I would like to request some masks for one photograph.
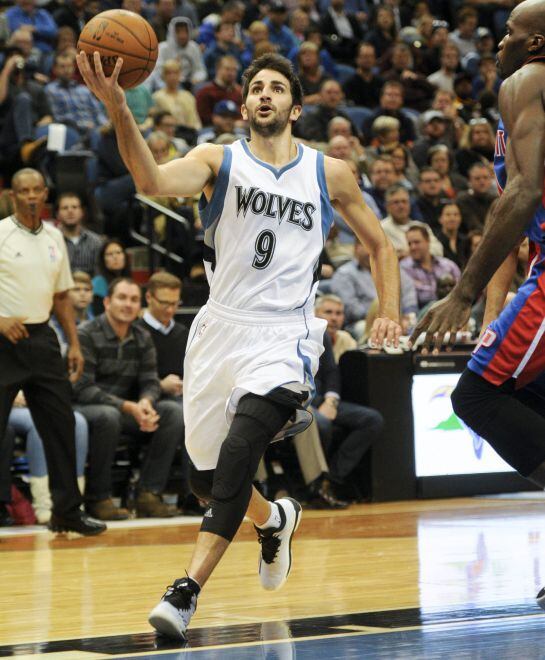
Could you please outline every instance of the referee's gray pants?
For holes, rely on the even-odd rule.
[[[35,425],[43,442],[47,464],[54,513],[60,516],[70,515],[77,511],[82,502],[76,479],[75,424],[71,400],[71,386],[68,380],[66,366],[62,360],[56,333],[46,323],[25,325],[30,336],[14,345],[0,334],[0,502],[9,502],[11,482],[10,471],[13,449],[13,444],[6,432],[7,420],[15,397],[19,389],[23,391]]]

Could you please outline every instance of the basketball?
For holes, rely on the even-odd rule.
[[[153,29],[146,20],[136,13],[120,9],[115,9],[99,13],[86,23],[81,33],[77,46],[78,51],[84,51],[88,57],[91,65],[94,69],[93,52],[99,52],[103,69],[106,76],[111,75],[118,57],[122,57],[123,65],[118,80],[119,84],[125,89],[129,89],[143,83],[153,70],[158,56],[158,44],[156,35]]]

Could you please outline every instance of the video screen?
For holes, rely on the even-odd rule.
[[[468,428],[455,414],[452,408],[450,395],[456,386],[461,373],[417,375],[413,376],[412,393],[416,472],[416,477],[508,472],[515,472],[492,448],[489,444]]]

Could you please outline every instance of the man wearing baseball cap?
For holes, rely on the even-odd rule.
[[[435,110],[429,110],[422,114],[421,126],[422,137],[417,140],[414,145],[412,151],[413,158],[417,166],[421,168],[427,165],[427,156],[429,148],[438,144],[448,144],[446,136],[447,123],[448,121],[442,112]]]

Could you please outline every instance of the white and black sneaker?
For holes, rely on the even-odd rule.
[[[291,567],[291,546],[292,538],[300,523],[302,508],[298,502],[288,497],[275,501],[281,520],[280,526],[263,529],[255,527],[261,547],[261,552],[259,562],[259,574],[262,587],[267,590],[277,590],[283,585],[289,574]]]
[[[168,587],[160,602],[151,612],[148,619],[149,623],[160,633],[171,638],[186,640],[186,630],[197,606],[197,597],[200,589],[197,583],[190,578],[186,577],[175,580],[173,584]]]

